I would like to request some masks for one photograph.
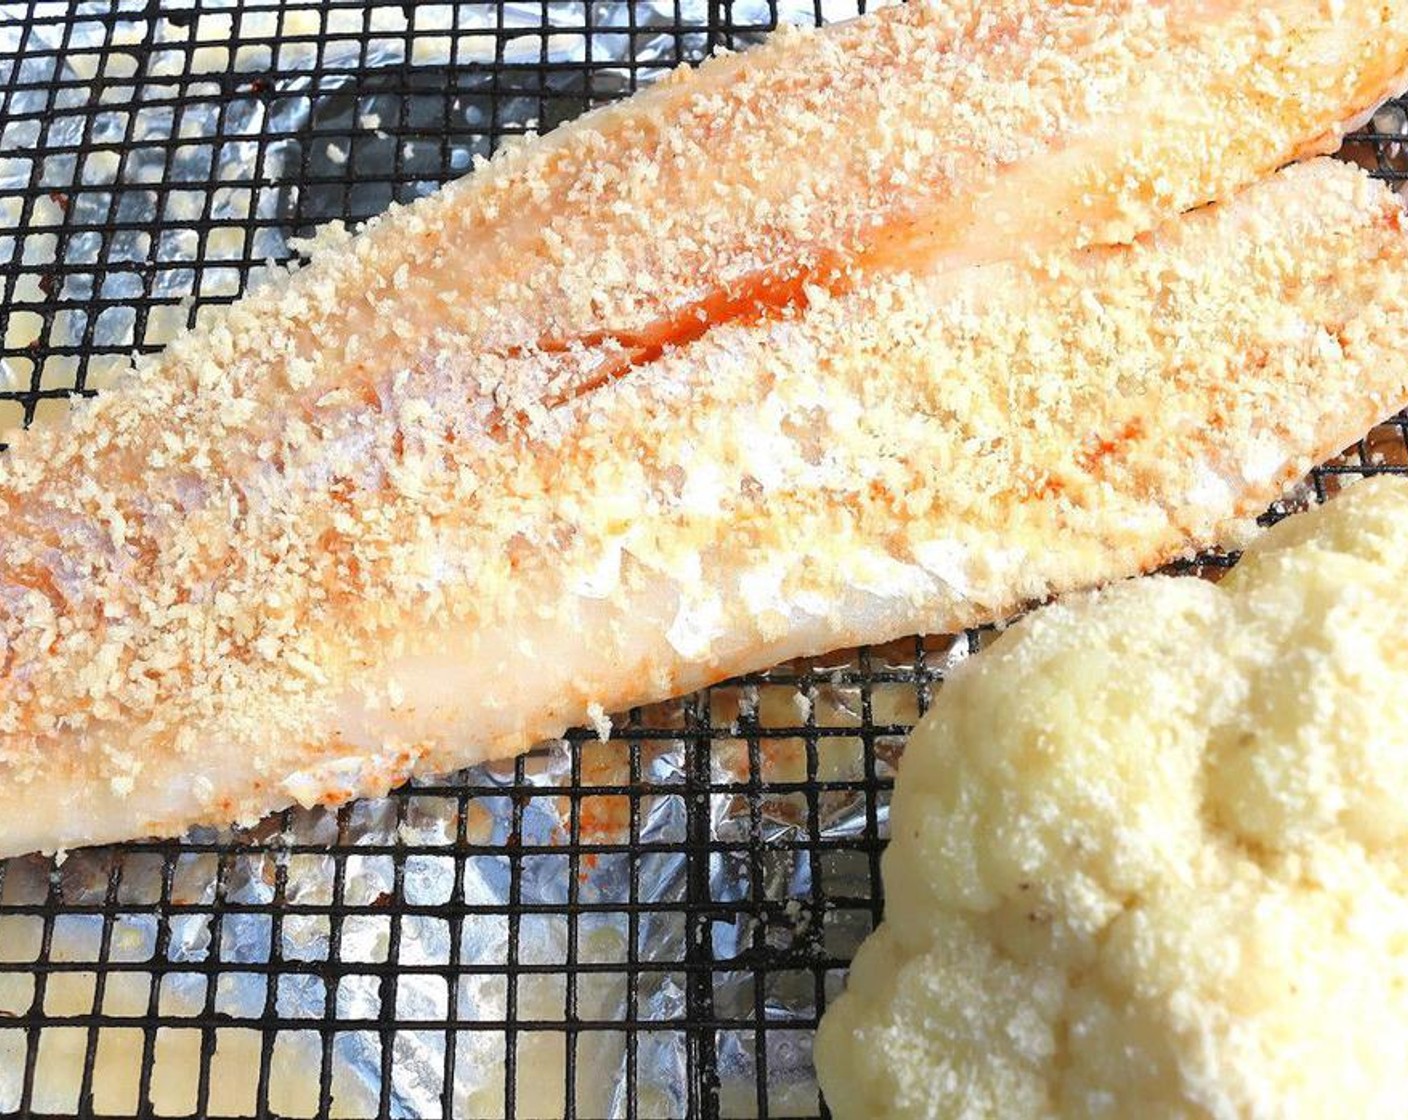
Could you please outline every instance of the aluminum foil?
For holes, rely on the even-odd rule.
[[[700,706],[715,729],[708,769],[714,783],[747,782],[752,748],[763,784],[807,777],[801,728],[819,728],[818,778],[856,780],[867,774],[856,664],[845,654],[820,664],[810,684],[731,687],[636,714],[637,725],[666,730],[638,746],[641,779],[666,790],[641,798],[636,836],[620,797],[585,797],[577,824],[582,844],[643,844],[636,900],[667,905],[630,920],[608,906],[632,901],[630,853],[605,851],[569,861],[569,799],[523,795],[509,763],[457,778],[482,790],[461,806],[440,785],[333,813],[296,811],[247,834],[198,833],[193,840],[259,842],[236,856],[193,847],[175,857],[164,917],[161,850],[77,853],[61,863],[33,857],[9,862],[0,881],[0,1113],[17,1108],[29,1040],[5,1016],[104,1014],[102,1027],[44,1026],[36,1057],[32,1108],[53,1114],[75,1110],[90,1047],[92,1103],[98,1113],[134,1114],[144,1033],[121,1027],[124,1016],[217,1017],[207,1112],[234,1115],[254,1108],[263,1041],[257,1021],[270,1014],[310,1029],[279,1029],[268,1062],[267,1104],[281,1115],[313,1115],[324,1061],[333,1085],[332,1115],[375,1115],[385,1091],[392,1116],[440,1115],[452,1039],[454,1115],[503,1114],[507,1020],[547,1025],[516,1038],[518,1115],[559,1116],[564,1102],[566,997],[565,959],[576,919],[576,1018],[599,1026],[638,1021],[634,1093],[640,1117],[686,1115],[686,910],[690,858],[705,859],[712,901],[764,900],[778,905],[702,924],[714,961],[712,1015],[745,1025],[715,1032],[719,1100],[725,1116],[756,1113],[758,1062],[765,1061],[771,1114],[811,1114],[818,1108],[809,1047],[818,998],[809,972],[758,973],[750,964],[759,944],[798,964],[823,953],[845,959],[871,926],[866,907],[826,914],[808,853],[785,846],[810,834],[805,795],[708,791],[708,837],[742,848],[685,857],[691,748],[667,729],[683,727],[683,705]],[[13,92],[0,131],[0,244],[26,266],[9,293],[9,347],[43,344],[0,368],[0,389],[74,387],[77,359],[43,354],[50,347],[81,346],[91,353],[85,383],[100,388],[138,347],[161,345],[207,302],[239,291],[241,261],[284,258],[292,237],[331,217],[370,215],[390,201],[367,181],[349,194],[295,180],[301,161],[324,175],[353,163],[386,173],[397,150],[419,194],[487,149],[492,103],[465,63],[495,61],[495,27],[524,33],[502,46],[503,62],[632,61],[632,67],[563,70],[563,118],[707,50],[706,1],[592,5],[590,38],[583,3],[378,7],[253,6],[149,16],[142,0],[75,4],[70,22],[23,27],[24,6],[0,4],[0,47],[21,53],[20,76],[70,85]],[[625,1028],[583,1030],[575,1048],[578,1115],[625,1116],[628,1063]],[[617,741],[550,745],[526,760],[526,789],[567,787],[576,750],[584,786],[628,781],[628,746]],[[194,1110],[203,1033],[176,1024],[157,1032],[150,1094],[157,1115]],[[459,75],[444,148],[398,126],[421,111],[400,75],[381,83],[374,69],[406,65]],[[825,839],[859,837],[885,823],[885,807],[850,789],[822,793],[815,827]],[[871,688],[872,724],[902,730],[917,718],[920,689],[884,682]],[[868,858],[844,851],[824,858],[825,892],[863,899],[871,890]],[[773,14],[758,0],[734,0],[735,47],[759,36]],[[500,104],[499,125],[548,129],[528,89]],[[101,294],[155,305],[139,336],[133,307],[115,306],[89,323],[80,301]],[[902,739],[880,736],[869,770],[885,780]],[[518,965],[549,966],[517,980],[511,1010],[506,958],[516,928]],[[465,903],[492,909],[454,924],[446,914],[458,878]],[[426,102],[437,126],[445,119],[444,84],[427,83]],[[517,804],[520,879],[498,849],[510,841]],[[814,4],[786,0],[779,17],[809,23]],[[24,906],[61,903],[64,909],[50,929]],[[327,1054],[314,1027],[332,1009],[338,1023]],[[26,304],[73,301],[47,325]],[[319,849],[335,841],[369,850],[339,862]],[[632,935],[642,970],[632,999],[626,972]],[[76,232],[60,244],[59,229],[100,225],[116,216],[118,232]],[[334,928],[325,909],[335,892],[353,911]],[[162,103],[205,89],[211,96],[176,113]],[[24,219],[18,192],[34,182],[44,190]],[[0,433],[19,422],[19,406],[0,401]],[[148,293],[137,262],[164,261]],[[934,646],[935,663],[964,655],[962,643]],[[41,403],[37,423],[67,407],[60,399]],[[854,5],[822,4],[827,18],[854,15]],[[370,65],[357,84],[326,75]],[[188,223],[208,217],[217,225],[203,240]],[[99,903],[118,910],[105,937]],[[761,1046],[753,1026],[760,1005],[767,1030]],[[384,1036],[379,1025],[393,1015],[403,1029]],[[392,847],[407,851],[399,883]],[[44,960],[81,966],[48,972]]]
[[[164,946],[157,914],[140,908],[163,897],[161,853],[82,851],[59,863],[35,857],[10,862],[0,887],[0,961],[32,961],[41,953],[39,920],[4,910],[60,897],[73,910],[56,921],[47,955],[52,961],[150,962],[150,971],[107,971],[101,1010],[107,1015],[230,1016],[230,1029],[217,1029],[209,1114],[237,1114],[253,1101],[262,1041],[250,1027],[266,1012],[315,1025],[333,1005],[339,1022],[329,1056],[336,1115],[375,1115],[387,1067],[378,1022],[391,1014],[400,1022],[389,1061],[392,1115],[438,1115],[445,1083],[446,1019],[468,1028],[455,1035],[454,1116],[503,1115],[506,1038],[500,1024],[509,1017],[505,971],[514,920],[520,965],[565,965],[574,898],[593,909],[577,916],[577,964],[622,967],[576,972],[576,1017],[597,1025],[640,1019],[634,1092],[640,1117],[687,1115],[686,1036],[683,1030],[687,925],[683,907],[644,911],[635,932],[642,972],[631,1008],[626,966],[631,927],[624,913],[596,908],[631,901],[631,854],[590,849],[634,841],[651,852],[640,859],[638,902],[683,903],[693,858],[707,858],[708,897],[716,903],[762,898],[782,904],[766,922],[747,908],[705,926],[713,959],[712,1014],[747,1021],[758,1004],[752,960],[759,937],[795,967],[763,996],[769,1105],[773,1115],[813,1115],[818,1099],[809,1051],[817,1000],[810,975],[797,970],[819,954],[847,956],[870,929],[869,913],[818,906],[809,853],[778,843],[807,837],[805,798],[796,792],[750,799],[736,792],[707,791],[710,839],[739,844],[737,852],[688,857],[684,850],[691,749],[683,739],[660,737],[637,746],[640,781],[658,791],[640,798],[638,835],[631,837],[628,808],[618,795],[591,796],[593,786],[618,787],[630,779],[630,747],[622,740],[552,743],[525,759],[521,784],[511,762],[480,768],[443,783],[423,782],[392,798],[357,803],[341,813],[293,811],[246,833],[198,831],[192,840],[261,845],[235,856],[194,849],[175,858]],[[709,749],[710,786],[748,782],[751,738],[764,787],[806,777],[805,729],[819,728],[816,775],[824,781],[861,779],[865,769],[861,692],[855,661],[841,654],[820,663],[810,685],[734,685],[634,713],[632,728],[683,728],[688,705],[721,732]],[[549,1025],[564,1019],[567,972],[550,969],[518,980],[515,1018],[541,1027],[517,1038],[517,1115],[560,1116],[566,1075],[564,1035]],[[578,1035],[575,1100],[580,1116],[626,1115],[625,1031],[592,1029]],[[269,1104],[282,1115],[312,1115],[322,1052],[317,1033],[280,1030],[270,1066]],[[194,1107],[201,1032],[163,1027],[152,1084],[157,1113],[186,1113]],[[104,1027],[91,1082],[98,1112],[131,1112],[143,1034]],[[35,1110],[61,1112],[74,1108],[88,1035],[82,1030],[45,1029],[56,1041],[40,1050]],[[752,1029],[715,1032],[721,1112],[729,1116],[755,1115],[758,1048]],[[867,829],[867,802],[858,792],[830,791],[821,795],[816,829],[826,839],[863,836]],[[900,729],[916,719],[920,693],[912,683],[870,683],[871,727]],[[85,1013],[94,1006],[94,971],[49,973],[43,1003],[46,1017]],[[866,861],[847,851],[823,863],[826,893],[862,898],[870,891]],[[17,1100],[24,1053],[20,1031],[1,1031],[0,1110]],[[319,849],[335,840],[354,849],[343,861],[340,901],[350,906],[334,947],[324,906],[335,900],[336,860]],[[24,1013],[34,997],[32,975],[0,970],[0,1012]],[[573,819],[567,797],[534,794],[571,786],[574,753],[582,792],[576,866],[567,857]],[[464,916],[458,935],[458,970],[453,970],[449,902],[459,874],[464,904],[494,911]],[[114,893],[120,913],[103,954],[101,915],[81,912]],[[879,778],[889,778],[902,738],[879,735],[874,760]],[[380,975],[356,970],[391,961],[392,922],[399,923],[395,962],[409,968],[388,988]],[[967,654],[963,641],[932,643],[930,665],[942,669]],[[520,876],[515,885],[506,852],[518,804]],[[870,666],[881,675],[913,665],[899,648]],[[409,851],[398,889],[392,848]],[[221,968],[210,980],[191,968],[216,959]],[[463,809],[446,789],[475,788]],[[340,961],[334,986],[317,962]],[[474,855],[457,854],[461,829]],[[223,906],[183,913],[213,903],[222,882]],[[253,971],[281,958],[270,978]],[[883,835],[885,803],[875,809]]]

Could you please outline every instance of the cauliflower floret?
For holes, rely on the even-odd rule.
[[[839,1117],[1402,1117],[1408,1107],[1408,663],[1408,480],[1374,479],[1268,532],[1220,584],[1161,577],[1127,583],[1033,613],[955,674],[911,740],[902,763],[884,866],[887,920],[861,947],[844,996],[827,1013],[817,1038],[817,1066],[829,1104]]]

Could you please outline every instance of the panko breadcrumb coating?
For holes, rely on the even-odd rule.
[[[1348,172],[1295,177],[1124,257],[1080,256],[1070,246],[1118,243],[1337,140],[1408,71],[1408,30],[1390,5],[1350,0],[1278,2],[913,3],[822,32],[789,31],[508,151],[437,195],[389,213],[357,237],[330,235],[309,265],[220,310],[56,429],[22,434],[0,465],[0,854],[157,834],[385,790],[414,771],[448,770],[525,748],[583,720],[799,654],[990,617],[1031,595],[1125,573],[1225,535],[1311,459],[1333,452],[1402,402],[1401,213],[1384,192]],[[1094,499],[1108,491],[1124,503],[1103,518]]]
[[[1278,524],[1216,585],[1186,577],[1127,582],[1029,615],[953,675],[905,749],[890,818],[892,841],[883,861],[887,917],[856,956],[845,994],[823,1017],[816,1062],[829,1105],[837,1117],[1022,1118],[1398,1118],[1408,1097],[1408,728],[1397,709],[1408,690],[1408,479],[1381,477],[1357,484],[1326,506]]]

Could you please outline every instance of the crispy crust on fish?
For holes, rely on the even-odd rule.
[[[1118,241],[1337,138],[1339,127],[1400,79],[1408,35],[1388,5],[1287,3],[1259,9],[1207,3],[1035,5],[917,4],[821,33],[791,31],[518,149],[221,312],[56,430],[27,433],[0,462],[0,775],[0,852],[108,839],[381,789],[417,765],[447,766],[518,748],[581,718],[585,697],[615,707],[808,649],[985,617],[1064,580],[1011,573],[989,591],[889,590],[911,562],[902,545],[928,517],[929,473],[963,468],[979,413],[884,397],[919,380],[964,333],[996,330],[990,307],[959,323],[930,312],[963,302],[968,267],[1066,243]],[[1304,267],[1358,295],[1369,318],[1391,303],[1349,270],[1394,256],[1389,201],[1360,198],[1329,209],[1347,224],[1342,277],[1324,256],[1330,229]],[[1350,436],[1390,406],[1388,348],[1333,368],[1356,370],[1330,411],[1289,399],[1280,406]],[[680,443],[700,422],[743,432],[761,415],[779,424],[781,464],[732,475],[722,437]],[[1063,532],[1079,479],[1040,459],[1002,485],[1056,487],[1022,533]],[[771,611],[773,568],[750,559],[748,585],[727,559],[802,549],[814,596]],[[1129,569],[1215,535],[1189,512],[1190,525],[1121,551]],[[942,378],[983,405],[984,379],[1010,376],[980,357]],[[1301,426],[1268,437],[1291,461],[1331,447]],[[968,547],[994,548],[984,505],[953,497],[974,519]],[[36,823],[18,809],[40,788],[53,811]],[[552,635],[581,635],[598,655],[554,648]],[[1237,499],[1249,508],[1275,489],[1258,478]],[[1040,377],[1026,391],[1036,415],[1049,406]],[[828,482],[827,464],[848,462],[857,479]],[[1016,284],[1027,266],[999,265],[995,283]],[[679,325],[699,312],[710,329],[696,339]],[[1054,255],[1041,268],[1082,270],[1087,263]],[[1260,392],[1249,374],[1233,403]],[[1065,367],[1066,382],[1101,373]]]

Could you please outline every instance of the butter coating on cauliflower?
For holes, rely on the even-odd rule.
[[[886,920],[857,954],[845,994],[828,1012],[817,1036],[817,1066],[828,1102],[838,1117],[1399,1118],[1408,1110],[1408,479],[1373,478],[1267,532],[1221,583],[1158,577],[1124,583],[1032,613],[955,674],[913,736],[902,761],[884,864]]]

